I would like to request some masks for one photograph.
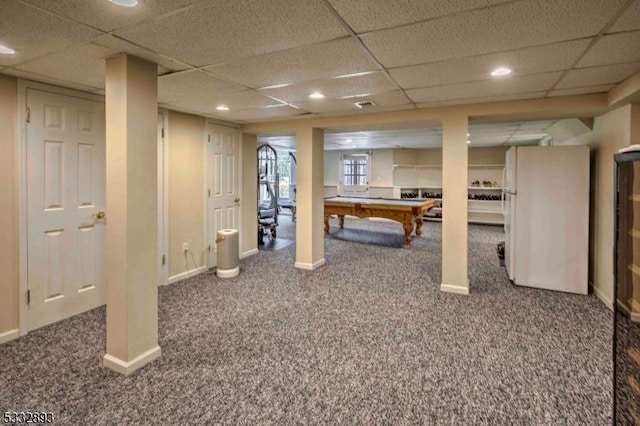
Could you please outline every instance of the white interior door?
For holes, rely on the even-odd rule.
[[[239,130],[222,126],[207,123],[207,157],[206,161],[207,189],[207,242],[209,249],[208,267],[216,266],[217,252],[217,246],[215,242],[218,229],[239,229],[240,206],[239,169],[239,156],[241,134]]]
[[[105,206],[105,111],[103,103],[31,89],[27,90],[27,100],[30,116],[27,127],[27,250],[29,303],[27,318],[29,331],[105,304],[104,236],[106,219],[98,219]]]

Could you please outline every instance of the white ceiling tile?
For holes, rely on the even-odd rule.
[[[193,68],[189,65],[132,44],[113,36],[109,35],[104,35],[92,41],[95,44],[113,49],[114,51],[121,52],[136,56],[161,65],[166,68],[173,71],[179,71]]]
[[[563,73],[559,72],[548,73],[500,78],[477,82],[466,83],[444,86],[439,86],[417,89],[406,90],[407,95],[417,103],[428,103],[442,101],[447,101],[478,98],[508,96],[531,93],[548,90],[558,79]]]
[[[352,38],[345,38],[320,44],[248,58],[208,68],[217,75],[255,88],[313,80],[322,79],[361,72],[378,70],[379,68]]]
[[[510,0],[430,0],[427,6],[424,0],[328,0],[332,5],[352,28],[358,33],[396,26],[416,22],[450,14],[503,3]]]
[[[105,0],[98,1],[76,0],[23,0],[36,6],[104,31],[109,31],[149,19],[196,2],[200,0],[163,0],[141,1],[136,7],[122,7]]]
[[[624,0],[529,0],[513,2],[494,7],[467,12],[417,24],[365,34],[362,39],[376,57],[387,67],[396,67],[437,61],[451,58],[495,52],[592,36],[596,35],[620,8]]]
[[[73,47],[58,53],[46,56],[16,67],[21,70],[51,77],[64,81],[80,84],[97,88],[105,88],[105,58],[118,52],[108,48],[91,44],[86,44]]]
[[[391,69],[390,73],[399,85],[406,89],[492,79],[489,72],[498,67],[507,67],[513,70],[513,75],[539,73],[566,69],[570,67],[589,44],[589,39],[573,41],[534,47],[513,51],[454,59],[434,63]]]
[[[265,108],[252,108],[243,110],[231,111],[229,112],[228,117],[234,120],[241,120],[245,121],[254,120],[260,120],[274,118],[281,118],[292,117],[303,113],[301,110],[284,105],[281,106]]]
[[[558,89],[580,87],[593,86],[619,83],[628,77],[640,71],[640,62],[627,63],[587,68],[580,68],[568,72],[558,84],[555,88]]]
[[[361,98],[337,99],[326,99],[314,100],[308,99],[302,102],[297,102],[296,105],[302,109],[317,113],[348,112],[357,113],[363,111],[372,112],[381,110],[381,108],[404,105],[410,105],[411,102],[401,91],[397,90],[395,91],[382,93]],[[363,100],[372,101],[377,105],[376,107],[361,109],[355,106],[354,102]]]
[[[254,91],[247,90],[242,92],[233,92],[225,94],[221,93],[206,97],[192,98],[180,101],[168,103],[169,107],[174,106],[196,112],[196,111],[207,115],[213,114],[218,115],[225,116],[224,113],[216,110],[216,106],[225,105],[229,107],[230,111],[235,110],[264,107],[278,104],[278,102],[261,95]]]
[[[627,10],[616,22],[613,26],[608,32],[616,32],[634,30],[640,30],[640,0],[636,0]]]
[[[215,98],[225,93],[238,92],[245,90],[243,86],[221,80],[204,71],[198,70],[190,70],[182,72],[159,77],[158,82],[158,94],[159,102],[164,103],[169,103],[186,100],[194,98]]]
[[[640,61],[640,31],[617,34],[603,36],[587,53],[577,64],[578,67],[584,67],[636,61]]]
[[[311,93],[317,91],[323,93],[327,99],[336,99],[347,96],[351,96],[367,94],[368,95],[391,91],[398,88],[381,72],[375,72],[369,74],[345,78],[312,81],[295,84],[289,86],[277,88],[260,90],[260,92],[291,103],[308,101]]]
[[[14,55],[0,55],[0,65],[11,66],[49,53],[73,44],[87,41],[92,38],[98,36],[100,32],[56,16],[16,0],[2,0],[0,16],[0,43],[12,48],[18,52]]]
[[[119,36],[150,49],[193,65],[204,66],[217,64],[240,58],[326,41],[347,35],[346,31],[321,0],[289,0],[241,2],[234,0],[219,0],[214,2],[202,2],[183,11],[163,17],[135,27],[115,32]]]
[[[612,89],[616,85],[610,84],[606,85],[601,85],[585,87],[574,88],[566,89],[560,89],[551,91],[548,96],[550,97],[563,96],[570,96],[587,94],[598,93],[603,93],[607,92]]]

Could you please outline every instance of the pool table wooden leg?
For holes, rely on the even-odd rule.
[[[329,234],[329,228],[330,230],[329,221],[330,215],[325,214],[324,217],[324,230],[325,234]]]
[[[405,235],[405,244],[411,245],[411,235],[413,226],[411,221],[405,221],[403,224],[404,231]]]
[[[423,223],[423,219],[422,216],[419,216],[415,218],[416,228],[415,232],[418,237],[420,237],[422,234],[422,230],[421,228]]]
[[[344,215],[338,215],[339,221],[339,225],[342,230],[344,227]]]

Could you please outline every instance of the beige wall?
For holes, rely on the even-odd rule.
[[[438,166],[442,165],[442,148],[431,148],[429,149],[397,149],[393,151],[394,164],[405,164],[428,165],[433,165]],[[504,164],[505,160],[505,153],[508,147],[468,147],[468,159],[470,165],[479,164]]]
[[[393,150],[389,149],[381,149],[377,150],[373,150],[371,154],[371,176],[370,185],[374,186],[387,187],[393,186]]]
[[[192,257],[183,253],[183,243],[188,243],[190,250],[193,254],[198,267],[205,265],[206,260],[205,239],[204,171],[204,162],[205,118],[173,111],[169,111],[168,137],[169,165],[169,254],[169,278],[196,268]]]
[[[613,156],[619,149],[632,143],[640,143],[640,133],[639,129],[640,115],[640,108],[636,105],[626,105],[595,118],[593,131],[563,140],[555,139],[553,144],[570,145],[581,144],[592,145],[593,155],[591,176],[594,181],[591,185],[592,189],[591,198],[591,215],[590,258],[592,262],[590,266],[590,279],[596,293],[610,306],[613,299],[613,287],[614,279],[613,275],[614,217],[614,165]]]
[[[500,147],[478,148],[469,148],[469,165],[490,164],[505,164],[505,154],[508,147],[504,147]]]
[[[340,155],[340,151],[331,150],[333,151],[324,151],[324,185],[339,185],[340,175],[340,167],[339,163]]]
[[[0,75],[0,206],[0,231],[0,335],[7,332],[18,328],[18,305],[19,275],[18,242],[17,157],[17,131],[16,127],[17,119],[17,79],[8,76]]]

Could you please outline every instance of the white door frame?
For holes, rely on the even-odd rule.
[[[159,217],[163,219],[158,221],[158,233],[157,237],[158,257],[158,285],[168,285],[169,257],[169,231],[168,227],[169,221],[169,198],[168,200],[169,177],[169,129],[168,110],[159,107],[158,113],[162,118],[163,135],[160,136],[160,140],[158,146],[158,205],[157,209]],[[165,262],[163,266],[163,258]]]
[[[240,199],[240,203],[238,215],[238,243],[239,256],[242,256],[242,236],[243,232],[242,221],[242,210],[243,206],[242,193],[242,177],[243,161],[242,154],[243,150],[242,141],[242,132],[240,126],[235,126],[231,124],[208,119],[205,123],[204,146],[203,145],[204,153],[204,189],[203,193],[204,201],[204,220],[205,253],[207,253],[205,263],[206,270],[214,266],[209,264],[209,249],[208,245],[209,227],[208,223],[210,211],[209,210],[208,182],[209,173],[207,160],[208,148],[208,144],[207,125],[209,124],[233,129],[238,131],[240,135],[238,146],[236,148],[238,159],[238,193],[237,195]]]
[[[68,96],[105,103],[104,96],[79,91],[26,80],[18,79],[18,103],[17,120],[18,144],[17,155],[18,177],[18,228],[19,238],[18,242],[19,252],[19,295],[18,299],[19,323],[19,336],[26,335],[28,330],[28,308],[27,301],[28,279],[27,251],[28,243],[27,224],[28,220],[27,201],[27,128],[26,124],[27,114],[27,89],[34,89],[59,95]]]

